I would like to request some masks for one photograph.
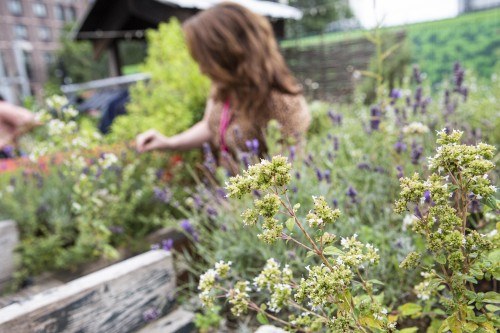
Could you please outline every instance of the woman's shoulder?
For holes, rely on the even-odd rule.
[[[303,114],[304,115],[308,115],[309,111],[306,100],[302,94],[289,94],[274,90],[270,93],[270,108],[271,116],[288,115],[292,114],[297,115]]]
[[[270,96],[269,119],[276,119],[282,125],[282,129],[285,134],[292,134],[305,132],[309,126],[311,118],[307,102],[302,94],[287,94],[277,91],[273,91]]]

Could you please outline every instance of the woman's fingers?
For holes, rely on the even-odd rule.
[[[137,136],[136,143],[136,147],[139,152],[143,152],[148,151],[154,149],[155,142],[157,139],[158,133],[154,130],[149,130]]]

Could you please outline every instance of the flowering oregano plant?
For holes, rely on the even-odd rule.
[[[259,191],[262,195],[254,201],[253,207],[246,210],[242,213],[243,223],[247,226],[260,226],[259,239],[269,244],[282,240],[293,243],[308,250],[308,257],[316,257],[316,261],[306,267],[307,275],[297,279],[289,266],[270,258],[258,276],[251,281],[241,280],[232,275],[231,262],[220,261],[200,277],[199,288],[201,301],[205,307],[209,308],[213,306],[217,298],[223,297],[227,298],[233,314],[239,316],[251,310],[257,312],[257,319],[264,323],[271,319],[292,331],[353,331],[366,332],[376,330],[395,331],[395,318],[388,316],[388,310],[382,306],[383,295],[377,293],[377,288],[373,285],[381,282],[367,279],[369,267],[378,263],[379,259],[378,251],[370,244],[362,244],[355,235],[349,238],[341,238],[339,243],[335,235],[327,231],[328,227],[337,221],[341,214],[339,210],[330,208],[323,197],[313,197],[314,207],[303,220],[297,214],[301,204],[292,204],[289,199],[287,185],[291,179],[291,166],[285,157],[277,156],[270,161],[263,159],[260,164],[252,165],[241,175],[230,178],[226,188],[229,197],[238,199],[255,191]],[[264,295],[268,300],[262,304],[255,300]]]
[[[438,332],[495,332],[500,324],[500,320],[497,314],[500,308],[494,304],[500,303],[500,296],[496,291],[480,292],[481,284],[488,283],[495,285],[500,276],[499,251],[499,241],[496,230],[489,235],[481,234],[469,219],[471,203],[475,200],[481,200],[497,213],[499,205],[493,195],[497,189],[492,185],[487,173],[494,168],[493,158],[495,147],[482,143],[473,146],[460,144],[462,131],[438,131],[437,154],[429,160],[429,168],[432,173],[425,181],[417,173],[410,178],[400,178],[401,188],[400,198],[395,205],[395,212],[402,213],[412,208],[416,213],[411,222],[413,231],[425,238],[426,250],[433,260],[428,260],[423,253],[411,252],[399,267],[410,269],[421,266],[423,280],[413,288],[422,305],[411,303],[399,307],[403,316],[408,315],[415,317],[428,315],[434,319],[434,326],[438,327]]]

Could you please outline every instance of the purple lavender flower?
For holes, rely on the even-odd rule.
[[[4,153],[2,154],[7,158],[11,158],[15,157],[15,151],[13,146],[7,146],[2,149],[4,150],[0,150],[0,153]]]
[[[227,195],[225,189],[221,187],[220,187],[216,189],[216,198],[224,199],[225,200],[227,199]]]
[[[370,127],[372,131],[378,130],[381,120],[381,111],[379,107],[377,106],[373,106],[370,111],[371,115],[370,123]]]
[[[427,112],[427,108],[431,101],[432,101],[430,97],[425,98],[421,105],[421,112],[422,114],[426,114]]]
[[[196,194],[191,198],[193,198],[194,208],[198,210],[202,208],[203,206],[203,202],[201,196],[197,194]]]
[[[327,154],[327,158],[329,161],[333,161],[334,157],[335,156],[331,153],[333,152],[328,151]]]
[[[417,165],[418,165],[423,152],[423,148],[421,145],[417,145],[416,142],[413,142],[412,147],[411,156],[411,160],[412,164]]]
[[[357,201],[357,194],[358,194],[356,190],[351,186],[350,185],[346,193],[346,195],[351,199],[351,203],[356,203]]]
[[[333,139],[333,145],[334,151],[338,151],[339,149],[339,141],[338,137],[335,136]]]
[[[166,187],[163,189],[156,187],[153,190],[155,199],[163,203],[168,204],[171,200],[173,196],[170,190]]]
[[[414,215],[420,219],[422,218],[422,215],[418,206],[419,205],[415,206],[414,213]]]
[[[259,154],[259,141],[256,139],[252,139],[254,140],[248,140],[246,141],[246,145],[249,151],[255,155],[258,156]]]
[[[292,187],[292,192],[295,193],[299,192],[298,191],[298,188],[295,186]]]
[[[357,168],[361,170],[371,170],[371,168],[369,164],[365,162],[364,162],[357,164]]]
[[[190,234],[193,234],[195,230],[194,229],[192,225],[188,219],[185,219],[180,222],[180,224],[181,228],[186,232]]]
[[[206,211],[209,217],[217,217],[218,215],[218,213],[216,209],[212,207],[208,207],[207,206]]]
[[[327,169],[327,170],[324,171],[324,175],[325,181],[329,184],[331,184],[331,171]]]
[[[157,169],[155,173],[155,174],[157,180],[161,180],[162,179],[164,174],[164,170],[162,169]]]
[[[251,163],[250,162],[250,155],[248,153],[242,152],[240,156],[240,158],[245,168],[247,168],[249,167]]]
[[[290,152],[289,156],[291,161],[294,161],[296,157],[296,150],[295,146],[290,146],[289,151]]]
[[[399,179],[404,177],[403,168],[402,166],[398,165],[396,168],[397,172],[398,170],[397,177]]]
[[[198,233],[194,228],[188,219],[185,219],[180,222],[180,224],[181,228],[187,233],[192,236],[194,241],[197,242],[199,241],[199,237]]]
[[[299,180],[301,179],[301,175],[299,171],[296,171],[295,173],[295,177],[298,181]]]
[[[172,250],[174,246],[174,242],[173,239],[169,238],[170,239],[164,240],[162,242],[161,248],[166,251],[168,252]]]
[[[252,193],[255,197],[260,198],[261,198],[262,195],[261,194],[258,190],[253,190]]]
[[[460,92],[463,84],[465,73],[465,71],[461,66],[459,62],[456,62],[454,65],[454,81],[455,89],[453,89],[457,92]]]
[[[319,182],[321,182],[323,179],[323,175],[320,169],[319,168],[315,168],[315,170],[316,176]]]
[[[401,136],[398,141],[394,144],[394,148],[397,153],[400,154],[405,151],[406,151],[407,147],[407,145],[403,142]]]
[[[431,203],[432,199],[431,198],[431,192],[428,190],[427,189],[424,193],[424,202],[427,203]]]
[[[393,99],[398,99],[402,97],[402,91],[399,89],[395,89],[395,88],[391,90],[389,97]]]
[[[160,316],[160,312],[158,309],[154,308],[150,308],[143,312],[143,320],[146,322],[154,321],[155,320]]]
[[[338,206],[339,204],[337,199],[333,199],[332,202],[333,206],[335,209],[339,207]]]
[[[336,113],[332,110],[329,110],[328,113],[328,115],[333,124],[336,125],[341,126],[342,124],[343,117],[342,114],[338,113]]]
[[[203,164],[211,174],[215,173],[217,164],[214,156],[212,152],[211,148],[209,144],[205,142],[202,146],[203,147],[204,157],[204,162]]]
[[[469,91],[467,87],[463,87],[461,91],[461,93],[463,96],[463,101],[466,102],[468,98],[468,95]]]

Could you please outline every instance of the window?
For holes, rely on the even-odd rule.
[[[4,55],[3,54],[0,50],[0,78],[7,76],[7,73],[4,61],[3,60]]]
[[[53,64],[54,64],[55,60],[55,55],[49,52],[45,52],[43,55],[43,57],[44,61],[47,66],[48,67]]]
[[[60,20],[64,20],[64,9],[62,5],[60,4],[56,4],[54,7],[54,15],[56,19]]]
[[[65,20],[69,22],[77,21],[76,20],[76,11],[74,7],[72,6],[70,7],[66,7],[65,10]]]
[[[45,4],[39,2],[35,2],[32,7],[34,15],[38,17],[46,17],[47,15],[47,8]]]
[[[14,27],[14,35],[15,39],[20,40],[27,40],[28,38],[28,31],[26,26],[22,24],[16,24]]]
[[[23,51],[23,63],[25,67],[27,77],[30,79],[33,79],[33,71],[32,62],[33,62],[31,53],[27,51]]]
[[[14,15],[22,15],[23,10],[21,0],[9,0],[7,4],[9,12]]]
[[[38,31],[38,35],[40,40],[45,41],[49,41],[53,38],[52,37],[51,29],[45,26],[41,26]]]

